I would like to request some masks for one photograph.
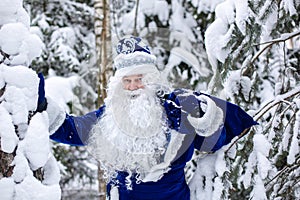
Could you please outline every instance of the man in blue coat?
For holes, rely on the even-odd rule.
[[[48,100],[48,110],[52,110],[51,114],[56,112],[51,124],[52,134],[50,138],[58,142],[74,145],[86,145],[89,151],[100,163],[107,181],[107,195],[109,199],[132,200],[190,200],[190,191],[185,180],[184,167],[191,158],[195,149],[205,152],[214,152],[230,142],[233,138],[239,135],[245,130],[256,124],[254,120],[238,106],[209,95],[182,89],[173,90],[163,81],[155,65],[156,59],[148,47],[139,37],[126,37],[119,42],[117,48],[118,55],[114,60],[114,66],[116,70],[115,76],[110,79],[107,90],[108,94],[104,105],[97,110],[80,117],[73,116],[56,111],[52,101]],[[41,80],[39,111],[44,109],[46,100],[43,96],[43,85]]]

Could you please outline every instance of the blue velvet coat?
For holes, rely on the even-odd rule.
[[[187,92],[184,90],[177,90],[162,97],[161,103],[166,112],[168,127],[186,135],[186,139],[188,146],[183,148],[183,153],[176,157],[170,166],[171,170],[164,174],[162,178],[156,182],[142,182],[138,185],[133,179],[132,184],[132,190],[128,190],[125,183],[127,172],[119,172],[117,178],[119,182],[118,187],[120,200],[172,200],[190,200],[190,192],[187,184],[185,180],[184,168],[186,164],[192,157],[194,149],[207,152],[214,152],[230,142],[233,138],[241,134],[244,130],[249,128],[253,125],[257,124],[251,117],[238,106],[226,101],[205,94],[195,93],[188,95],[179,95]],[[104,105],[97,110],[80,117],[71,116],[67,114],[64,122],[56,132],[49,137],[55,141],[72,145],[85,145],[89,135],[92,126],[103,113],[105,109]],[[222,109],[224,117],[224,124],[212,135],[208,137],[199,136],[187,119],[187,114],[200,117],[204,114],[200,107],[200,103],[197,96],[204,95],[209,97],[214,101],[216,105]],[[111,189],[111,184],[107,185],[108,196]]]

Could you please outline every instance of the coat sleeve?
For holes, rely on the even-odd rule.
[[[104,110],[105,106],[102,106],[97,110],[89,113],[83,116],[72,116],[68,114],[65,114],[65,118],[64,121],[60,127],[51,135],[50,134],[50,139],[54,140],[54,141],[66,144],[77,146],[82,146],[87,144],[89,136],[90,131],[95,123],[97,122],[97,120],[102,114]]]
[[[224,120],[222,124],[216,132],[210,136],[206,138],[196,134],[195,141],[195,146],[198,150],[208,152],[212,152],[216,151],[225,145],[229,144],[233,138],[240,135],[244,130],[248,129],[252,126],[258,124],[254,119],[238,106],[227,101],[211,96],[205,94],[201,94],[207,96],[213,100],[218,107],[222,109],[224,117]]]
[[[168,120],[172,120],[172,127],[182,134],[195,134],[194,143],[195,148],[201,151],[210,152],[214,152],[230,142],[235,137],[241,134],[245,130],[258,123],[243,110],[238,106],[227,101],[206,94],[193,92],[193,91],[180,89],[182,90],[176,90],[168,96],[171,101],[177,106],[172,106],[171,112],[167,108],[167,112],[173,113],[176,111],[176,119],[172,114],[168,114]],[[173,124],[179,124],[175,127]]]

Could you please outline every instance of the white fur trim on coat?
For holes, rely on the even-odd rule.
[[[224,118],[222,109],[217,106],[213,100],[208,97],[204,95],[201,95],[197,97],[197,98],[206,105],[206,109],[201,108],[205,111],[205,113],[201,118],[197,118],[193,117],[190,115],[186,116],[192,126],[195,128],[197,134],[201,136],[207,137],[210,136],[216,132],[223,123]]]
[[[110,200],[119,200],[119,191],[117,187],[118,186],[113,186],[110,191]]]
[[[47,97],[47,107],[46,112],[48,113],[49,121],[49,130],[50,134],[53,134],[63,123],[65,119],[66,115],[65,111],[55,102],[49,97]]]

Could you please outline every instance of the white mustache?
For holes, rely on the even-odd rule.
[[[147,84],[146,83],[145,88],[143,88],[131,91],[130,90],[126,90],[124,91],[125,95],[131,99],[135,99],[138,98],[141,94],[148,93],[150,94],[151,93],[155,95],[160,98],[163,98],[166,93],[170,92],[170,88],[166,86],[158,84],[152,83],[151,84]]]
[[[135,90],[131,91],[127,90],[124,91],[126,96],[127,96],[131,99],[134,99],[141,95],[144,89],[137,89],[139,90]]]

